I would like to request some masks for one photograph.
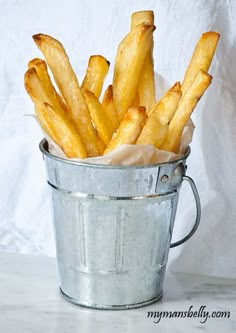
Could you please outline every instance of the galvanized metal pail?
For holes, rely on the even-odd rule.
[[[40,148],[45,160],[47,173],[47,179],[52,191],[52,200],[57,257],[62,295],[68,300],[77,304],[89,307],[105,309],[122,309],[133,308],[146,305],[156,301],[162,296],[162,289],[169,249],[181,244],[190,238],[197,228],[200,220],[200,203],[198,193],[193,180],[185,175],[186,165],[186,160],[190,152],[189,148],[183,158],[173,162],[144,166],[111,166],[80,163],[56,157],[49,153],[45,138],[40,144]],[[193,228],[189,234],[178,242],[170,244],[180,189],[183,180],[188,181],[192,188],[196,204],[196,218]]]

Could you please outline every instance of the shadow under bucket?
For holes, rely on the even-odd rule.
[[[198,227],[200,219],[200,203],[198,193],[193,180],[185,175],[186,161],[190,153],[190,147],[183,158],[172,162],[145,166],[112,166],[81,163],[56,157],[48,152],[47,140],[40,141],[40,149],[43,154],[46,165],[48,183],[51,187],[52,199],[52,206],[59,273],[62,294],[69,301],[84,306],[103,309],[124,309],[140,307],[154,302],[161,298],[163,281],[170,247],[180,245],[191,237]],[[196,219],[193,227],[189,234],[178,242],[171,244],[172,233],[178,201],[179,191],[183,180],[188,181],[194,194],[196,205]]]

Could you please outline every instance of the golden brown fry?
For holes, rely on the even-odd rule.
[[[54,137],[54,133],[52,129],[48,124],[45,119],[43,114],[42,114],[41,110],[38,105],[39,104],[44,104],[40,101],[35,101],[34,107],[35,111],[36,117],[40,126],[44,133],[50,137],[52,140]]]
[[[102,102],[102,106],[108,118],[109,118],[113,128],[113,132],[114,130],[115,132],[119,125],[119,120],[116,108],[115,107],[113,99],[113,89],[112,85],[109,85],[104,93]]]
[[[27,70],[24,77],[24,82],[25,88],[27,92],[31,98],[34,103],[37,101],[45,102],[53,104],[50,98],[50,97],[47,96],[43,87],[42,83],[39,78],[35,68],[31,68]]]
[[[86,158],[87,154],[80,137],[76,130],[72,124],[68,119],[64,113],[60,114],[53,109],[48,103],[36,102],[36,113],[40,122],[43,120],[43,126],[46,126],[46,132],[49,133],[54,142],[61,148],[67,157],[72,158]]]
[[[54,87],[51,81],[49,74],[48,74],[46,62],[44,60],[37,58],[33,58],[28,64],[28,68],[35,68],[35,69],[40,80],[42,84],[44,91],[48,98],[49,103],[54,106],[55,109],[59,109],[65,112],[67,112],[66,106],[61,97],[57,92]]]
[[[200,70],[206,71],[207,72],[209,68],[216,49],[217,45],[220,35],[219,33],[210,31],[203,34],[202,35],[199,40],[196,46],[190,62],[186,71],[182,85],[182,94],[184,95],[187,90],[190,86],[194,80],[195,76],[197,75]]]
[[[213,77],[206,72],[200,70],[193,82],[182,98],[179,104],[178,108],[173,117],[170,123],[168,133],[165,141],[161,148],[163,150],[171,151],[177,153],[178,153],[181,141],[182,132],[187,122],[197,103],[204,93],[210,84]]]
[[[125,113],[121,122],[120,125],[117,130],[114,134],[106,149],[105,150],[104,154],[106,154],[117,147],[118,146],[122,144],[134,144],[136,141],[146,121],[147,117],[146,112],[144,107],[130,107]]]
[[[97,133],[97,144],[99,151],[99,155],[103,155],[103,153],[105,149],[105,145]]]
[[[150,144],[156,147],[156,148],[160,148],[163,143],[164,142],[168,132],[168,124],[166,123],[162,124],[157,113],[153,113],[150,118],[149,116],[147,120],[147,121],[136,143],[139,144],[146,145]]]
[[[66,103],[69,114],[75,124],[76,128],[87,151],[89,157],[92,156],[96,156],[99,154],[96,140],[96,134],[91,121],[90,116],[75,73],[72,68],[67,55],[62,44],[58,41],[50,36],[42,34],[38,34],[33,36],[35,42],[44,55],[49,66],[53,74],[56,83]]]
[[[131,18],[131,30],[138,25],[144,23],[148,23],[146,24],[153,25],[154,23],[154,12],[151,10],[146,10],[144,11],[140,11],[132,13]]]
[[[98,99],[92,92],[88,91],[84,91],[84,95],[89,111],[92,120],[94,124],[99,136],[106,146],[109,142],[112,136],[113,132],[113,128],[112,124],[110,120],[107,116],[103,108]]]
[[[138,90],[137,93],[136,93],[133,101],[132,106],[139,106],[140,105],[139,100]]]
[[[147,114],[150,109],[155,103],[155,77],[154,70],[153,51],[153,47],[154,43],[152,37],[152,42],[149,47],[141,72],[139,79],[138,90],[139,105],[145,106]],[[133,13],[131,17],[131,30],[140,24],[145,23],[152,25],[154,24],[154,15],[153,11],[147,10]]]
[[[63,150],[68,157],[77,157],[84,158],[87,156],[86,151],[84,147],[81,142],[80,137],[73,125],[67,117],[64,111],[60,109],[55,110],[49,103],[51,101],[49,96],[45,93],[45,90],[41,80],[39,78],[35,68],[29,68],[25,74],[25,88],[35,105],[35,110],[38,120],[46,134],[48,134]]]
[[[179,102],[182,95],[180,82],[176,82],[163,96],[151,109],[148,114],[149,117],[154,112],[158,113],[159,116],[162,123],[169,123],[173,116],[177,108]]]
[[[133,28],[133,29],[121,42],[118,48],[115,64],[113,82],[113,96],[115,105],[120,119],[122,118],[126,110],[132,105],[137,92],[140,75],[143,65],[145,59],[148,51],[152,42],[152,36],[155,29],[155,25],[150,25],[143,23]]]
[[[153,105],[154,105],[156,100],[155,95],[155,78],[154,74],[153,57],[153,46],[151,46],[145,59],[143,67],[140,75],[138,88],[139,104],[140,105],[145,106],[147,113]]]
[[[81,88],[84,90],[88,90],[92,92],[95,96],[99,98],[102,90],[104,81],[109,69],[110,64],[108,60],[102,56],[100,55],[94,55],[89,58],[89,60],[87,70]]]
[[[160,148],[164,142],[168,132],[168,124],[176,110],[180,99],[182,94],[179,81],[173,85],[161,99],[152,109],[152,111],[147,120],[136,143],[139,144],[153,144],[156,148]]]

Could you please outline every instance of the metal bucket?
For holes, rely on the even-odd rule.
[[[59,158],[48,153],[46,140],[42,140],[40,146],[46,165],[48,183],[52,191],[52,200],[57,256],[61,288],[61,292],[66,299],[74,303],[88,307],[106,309],[123,309],[139,307],[155,302],[162,297],[162,288],[168,256],[169,248],[181,244],[190,238],[197,228],[200,220],[200,203],[198,193],[193,180],[185,175],[186,167],[186,160],[190,152],[189,148],[183,158],[177,161],[160,164],[144,166],[111,166],[80,163]],[[196,204],[196,218],[193,228],[189,234],[178,242],[170,244],[180,189],[183,180],[188,181],[192,188]]]

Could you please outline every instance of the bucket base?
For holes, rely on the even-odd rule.
[[[60,291],[64,299],[65,299],[68,301],[77,305],[89,308],[105,310],[122,310],[133,309],[146,306],[156,302],[160,300],[161,299],[163,295],[163,291],[162,290],[158,297],[152,299],[147,301],[134,304],[120,305],[106,305],[85,303],[81,303],[75,299],[65,294],[61,288],[60,287]]]

